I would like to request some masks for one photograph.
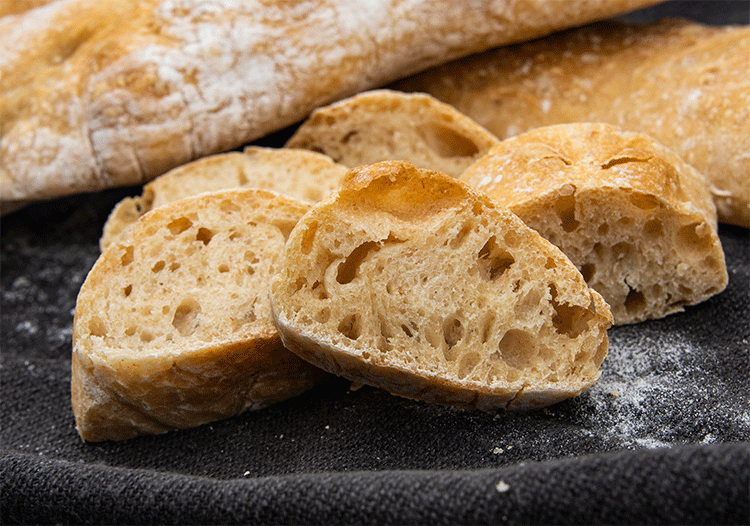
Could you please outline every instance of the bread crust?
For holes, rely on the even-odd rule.
[[[266,290],[288,232],[307,209],[306,205],[274,193],[253,189],[233,189],[191,197],[150,211],[101,254],[81,288],[76,305],[73,330],[71,399],[78,432],[85,441],[116,440],[190,427],[266,406],[293,397],[325,380],[328,376],[284,348],[272,321]],[[264,257],[260,260],[252,259],[255,252]],[[248,234],[263,240],[248,239]]]
[[[746,227],[750,226],[750,80],[747,73],[750,69],[750,26],[711,27],[684,20],[665,19],[646,25],[616,21],[601,22],[526,43],[499,48],[429,70],[393,85],[397,89],[426,92],[454,106],[502,139],[539,127],[562,123],[607,122],[625,130],[649,134],[703,173],[710,183],[720,221]]]
[[[144,186],[141,196],[125,198],[114,207],[104,226],[100,246],[102,250],[117,239],[122,233],[140,217],[152,209],[185,197],[201,193],[236,187],[258,188],[278,192],[310,204],[320,201],[337,187],[347,168],[334,162],[325,155],[301,149],[248,146],[241,152],[233,152],[205,157],[174,169],[158,177]]]
[[[670,150],[644,134],[623,131],[615,126],[598,123],[573,123],[537,128],[503,141],[463,173],[460,179],[474,186],[513,211],[530,226],[563,250],[610,305],[617,324],[633,323],[682,311],[685,305],[696,304],[723,290],[728,281],[724,255],[717,232],[716,212],[707,183],[702,175]]]
[[[0,18],[0,201],[38,200],[73,193],[144,182],[193,159],[233,149],[298,121],[316,107],[456,57],[504,43],[531,38],[578,23],[610,16],[652,3],[657,0],[590,0],[586,2],[565,2],[550,10],[547,0],[533,0],[521,3],[479,2],[376,1],[366,4],[351,0],[330,3],[319,0],[289,3],[270,0],[221,0],[209,3],[195,0],[59,0],[21,14]]]
[[[410,398],[489,411],[541,407],[581,393],[596,381],[607,347],[607,329],[612,321],[608,306],[597,293],[588,288],[579,272],[560,251],[482,193],[446,175],[417,169],[404,162],[384,162],[352,169],[339,190],[310,210],[290,234],[281,268],[271,283],[272,312],[285,346],[306,360],[330,372]],[[547,302],[569,305],[543,322],[536,317],[537,308],[545,309]],[[574,311],[581,325],[563,335],[551,326],[559,322],[578,324],[567,316]],[[508,353],[499,373],[491,367],[488,355]],[[537,339],[526,333],[531,325],[551,339]],[[485,249],[497,240],[498,246],[508,239],[514,248]],[[479,268],[487,257],[493,261],[490,272]],[[552,286],[540,276],[560,276]],[[477,287],[458,292],[462,281]],[[380,283],[379,274],[389,276],[387,284]],[[398,269],[388,275],[387,263]],[[560,346],[542,351],[543,344]],[[445,255],[453,249],[455,262]],[[458,322],[460,335],[451,334]],[[550,375],[540,372],[550,365]]]

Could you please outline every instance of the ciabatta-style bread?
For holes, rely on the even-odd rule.
[[[420,168],[436,170],[455,177],[498,142],[495,136],[452,107],[426,94],[407,94],[390,90],[372,90],[315,110],[286,143],[286,147],[303,148],[323,153],[344,165],[352,167],[390,160],[404,160]]]
[[[706,181],[694,168],[651,138],[642,134],[624,131],[606,124],[585,123],[558,125],[536,129],[505,140],[464,172],[461,179],[482,191],[517,214],[529,225],[561,249],[581,271],[589,285],[600,293],[608,303],[617,324],[633,323],[678,312],[723,290],[728,280],[723,251],[716,230],[716,213]]]
[[[277,194],[257,189],[234,189],[187,198],[150,211],[101,254],[80,290],[75,309],[72,362],[72,405],[79,434],[86,441],[115,440],[195,426],[288,399],[323,381],[328,376],[284,348],[272,321],[268,295],[270,277],[276,270],[287,235],[309,206]]]
[[[234,152],[206,157],[174,169],[145,185],[141,196],[126,198],[116,205],[104,226],[100,245],[103,250],[141,216],[150,210],[176,200],[203,192],[238,187],[260,188],[277,192],[311,204],[320,201],[338,186],[347,168],[334,162],[325,155],[300,149],[282,148],[269,148],[249,146],[242,153]]]
[[[0,19],[0,206],[12,201],[42,199],[73,193],[144,182],[194,159],[234,149],[301,120],[315,108],[443,62],[501,44],[533,38],[566,27],[608,17],[655,3],[659,0],[588,0],[584,2],[556,2],[553,9],[548,0],[469,2],[413,0],[376,0],[364,4],[357,0],[288,2],[268,0],[57,0],[41,7]]]
[[[425,91],[454,106],[502,139],[542,126],[578,122],[606,122],[630,131],[645,133],[671,149],[705,175],[711,185],[720,221],[750,227],[750,26],[709,27],[689,21],[664,20],[647,25],[612,21],[599,23],[523,44],[504,47],[425,72],[394,86],[409,91]]]
[[[608,306],[560,251],[528,227],[519,218],[469,186],[441,173],[418,170],[408,163],[386,162],[353,169],[337,192],[311,209],[292,230],[278,274],[273,279],[271,289],[272,310],[285,346],[308,361],[328,371],[406,397],[484,410],[538,408],[579,394],[595,382],[608,347],[607,330],[612,321]]]

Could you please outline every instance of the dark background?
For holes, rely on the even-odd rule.
[[[611,523],[749,523],[750,474],[750,239],[747,229],[720,225],[730,279],[728,289],[707,301],[668,318],[610,329],[610,351],[599,382],[582,396],[534,413],[492,415],[404,400],[368,386],[354,391],[346,380],[333,380],[292,401],[194,429],[118,442],[84,444],[76,434],[70,403],[70,361],[72,321],[77,291],[99,254],[98,240],[109,211],[122,197],[141,193],[139,186],[65,198],[30,206],[0,219],[1,333],[0,465],[2,469],[0,515],[3,523],[398,523]],[[629,15],[629,20],[644,21],[679,15],[712,24],[750,23],[749,1],[706,1],[670,2]],[[260,142],[280,146],[289,129]]]

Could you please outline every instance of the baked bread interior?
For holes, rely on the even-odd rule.
[[[326,374],[285,349],[272,322],[268,293],[270,278],[276,270],[286,238],[308,206],[290,198],[258,189],[236,189],[204,194],[171,203],[147,213],[100,255],[80,290],[75,308],[72,361],[72,404],[78,432],[85,441],[116,440],[194,426],[266,406],[297,395],[328,378]]]
[[[525,222],[562,250],[580,270],[591,287],[597,290],[609,304],[616,324],[634,323],[685,310],[684,306],[698,303],[723,290],[728,280],[723,250],[717,232],[716,212],[707,183],[701,174],[671,151],[646,135],[627,132],[606,124],[578,123],[539,128],[505,140],[464,172],[461,179],[479,189],[520,216]]]
[[[562,252],[484,194],[442,173],[420,170],[404,162],[384,162],[352,169],[337,192],[311,209],[291,232],[278,273],[272,279],[271,298],[275,320],[285,346],[306,360],[330,372],[410,398],[490,411],[541,407],[579,394],[595,382],[608,348],[607,329],[613,322],[608,307]]]

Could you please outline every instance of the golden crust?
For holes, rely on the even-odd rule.
[[[452,58],[652,4],[655,0],[596,0],[583,3],[567,2],[549,11],[546,0],[534,0],[516,5],[503,2],[472,4],[449,2],[379,2],[364,10],[361,2],[286,2],[255,0],[206,2],[150,0],[59,0],[21,14],[0,17],[0,201],[39,200],[71,193],[144,182],[193,159],[234,149],[270,132],[297,122],[317,107]]]
[[[74,317],[71,397],[78,430],[83,440],[119,440],[142,434],[189,427],[263,407],[294,396],[323,381],[327,376],[285,349],[273,324],[266,289],[287,234],[308,206],[270,192],[252,189],[236,189],[204,194],[158,208],[145,215],[99,257],[80,290]]]
[[[750,55],[746,51],[750,45],[750,28],[745,26],[710,27],[682,20],[664,20],[647,25],[611,21],[594,24],[530,42],[496,49],[430,70],[398,83],[393,87],[409,91],[424,91],[454,106],[502,139],[539,127],[563,123],[586,122],[606,122],[626,130],[644,133],[658,140],[705,175],[710,184],[720,221],[747,227],[750,223],[750,105]]]

